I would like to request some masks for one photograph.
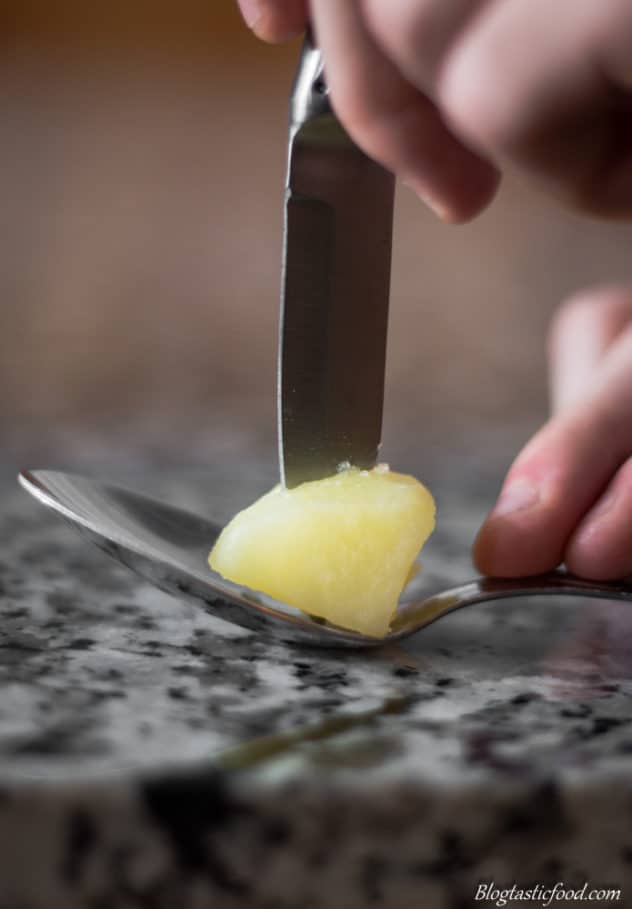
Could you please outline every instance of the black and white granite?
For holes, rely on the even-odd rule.
[[[625,604],[564,600],[500,602],[453,614],[402,645],[364,653],[314,650],[262,640],[158,592],[100,553],[17,489],[8,475],[2,485],[4,507],[0,522],[0,909],[153,909],[365,907],[460,909],[474,904],[479,882],[619,886],[622,905],[632,905],[632,610]],[[423,559],[429,587],[452,584],[471,575],[468,547],[501,473],[469,455],[417,466],[439,499],[439,525]],[[159,473],[111,471],[108,478],[223,517],[269,486],[273,473],[230,460],[205,472]]]

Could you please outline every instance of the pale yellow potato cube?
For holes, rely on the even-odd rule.
[[[385,464],[367,472],[352,467],[326,479],[303,484],[291,490],[275,487],[249,507],[238,513],[222,532],[209,556],[209,566],[230,580],[268,594],[313,615],[322,617],[337,625],[380,638],[387,633],[401,593],[408,579],[420,549],[435,526],[435,504],[429,491],[413,477],[390,471]]]

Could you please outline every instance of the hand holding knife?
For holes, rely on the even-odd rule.
[[[388,312],[394,190],[394,177],[364,154],[347,135],[330,108],[321,55],[307,35],[291,95],[288,168],[286,187],[278,385],[279,460],[282,483],[288,488],[335,473],[342,463],[369,469],[376,461],[381,435]]]

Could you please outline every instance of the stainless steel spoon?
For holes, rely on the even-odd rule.
[[[206,558],[222,527],[193,514],[118,487],[103,484],[81,476],[46,470],[22,472],[18,478],[22,486],[43,504],[59,513],[104,551],[162,590],[179,598],[193,601],[208,613],[245,628],[266,633],[278,639],[322,646],[351,647],[373,647],[405,638],[459,608],[498,599],[539,595],[568,595],[632,601],[632,587],[623,582],[596,582],[579,579],[561,571],[535,577],[512,579],[478,578],[453,588],[425,596],[412,594],[413,584],[404,592],[390,632],[385,638],[377,639],[316,619],[281,601],[227,580],[209,568]]]

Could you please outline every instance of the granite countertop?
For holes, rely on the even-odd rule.
[[[261,639],[157,591],[105,556],[19,491],[8,473],[2,481],[0,584],[0,909],[90,909],[242,907],[464,907],[474,904],[479,883],[617,886],[632,902],[632,780],[629,771],[632,748],[632,612],[627,604],[558,599],[499,602],[453,614],[403,644],[363,653],[304,648]],[[429,588],[451,585],[472,575],[468,549],[501,474],[470,455],[438,459],[419,472],[438,496],[439,528],[425,551],[424,568]],[[110,478],[223,518],[270,485],[271,472],[229,462],[202,472],[110,472]]]

